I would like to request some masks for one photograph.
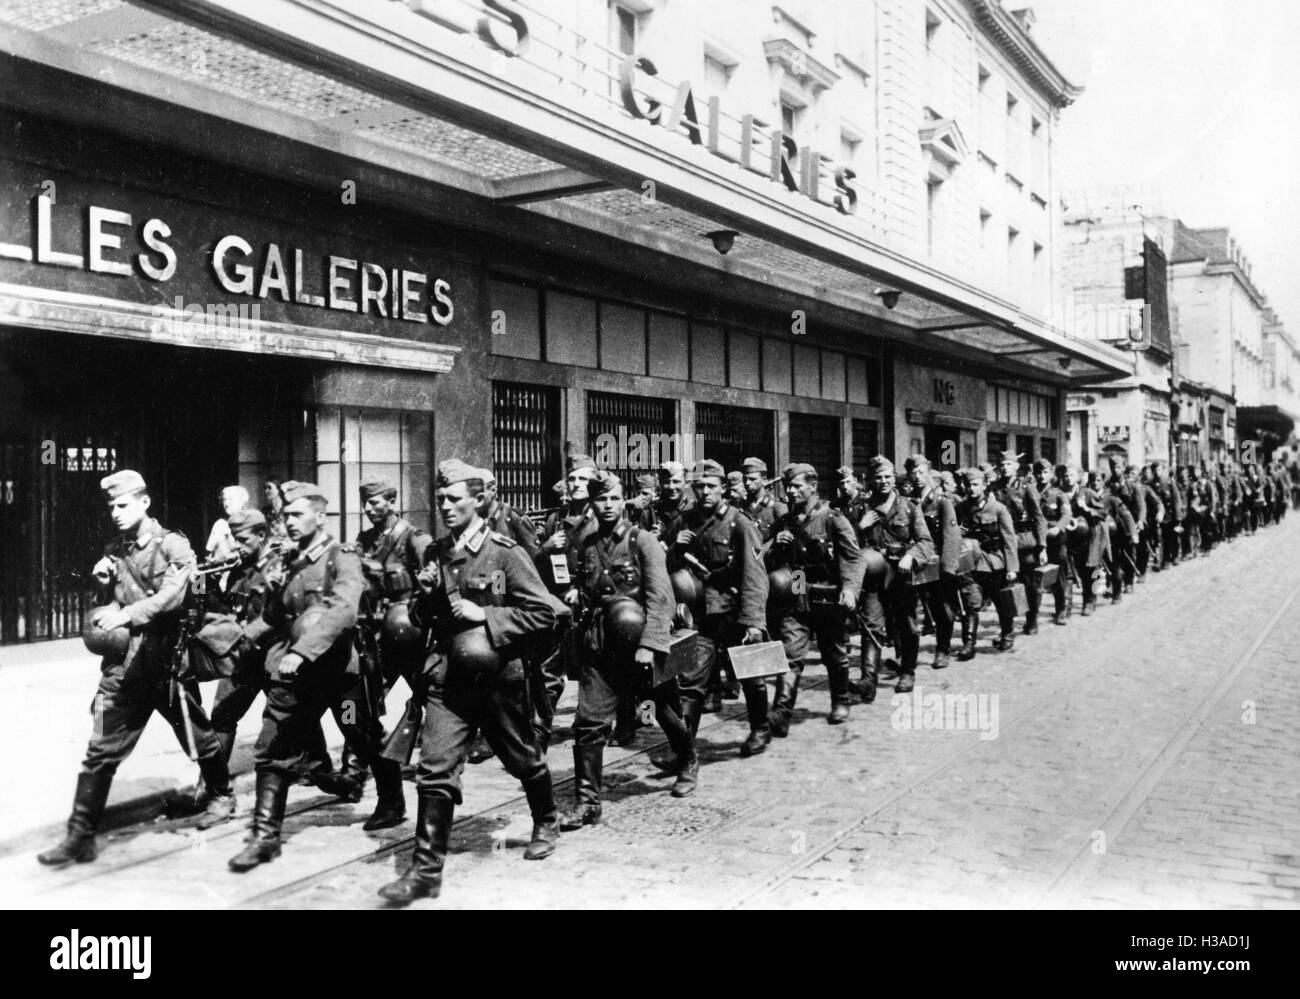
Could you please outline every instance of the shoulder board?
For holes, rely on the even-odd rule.
[[[506,536],[498,532],[493,531],[489,534],[495,542],[506,548],[512,548],[517,546],[517,542],[513,539]]]

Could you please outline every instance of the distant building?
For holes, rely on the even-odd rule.
[[[1130,351],[1132,371],[1125,379],[1078,387],[1068,396],[1068,446],[1071,463],[1092,469],[1115,455],[1129,464],[1143,464],[1155,460],[1168,460],[1171,449],[1171,390],[1173,355],[1166,255],[1160,230],[1145,219],[1140,210],[1132,206],[1088,207],[1065,214],[1061,259],[1063,326],[1077,336],[1093,338]]]

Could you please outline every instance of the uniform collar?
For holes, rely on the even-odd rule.
[[[867,501],[877,513],[887,514],[892,510],[897,501],[899,495],[896,490],[891,492],[886,500],[883,504],[870,504],[869,498]]]
[[[143,523],[144,531],[138,532],[135,537],[124,536],[125,547],[129,549],[143,549],[153,542],[160,536],[165,533],[160,523],[153,517],[145,517]]]
[[[322,533],[316,542],[306,549],[300,549],[295,561],[302,562],[316,562],[332,543],[334,539],[326,533]]]
[[[466,550],[472,554],[478,553],[490,531],[490,525],[481,518],[477,518],[461,535],[459,539],[454,539],[452,543],[453,551]]]

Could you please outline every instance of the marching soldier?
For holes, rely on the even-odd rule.
[[[672,544],[680,523],[696,503],[691,491],[686,488],[685,469],[679,462],[665,460],[658,469],[659,495],[648,518],[650,529],[654,532],[666,549]]]
[[[280,836],[291,774],[304,760],[324,710],[330,709],[341,732],[376,776],[378,807],[362,826],[367,832],[390,827],[405,820],[405,807],[398,764],[382,758],[353,638],[365,584],[361,560],[354,548],[342,546],[325,531],[327,502],[319,485],[289,481],[284,487],[286,531],[293,547],[284,554],[284,582],[273,590],[260,619],[246,629],[252,641],[270,645],[266,660],[268,677],[262,729],[256,745],[257,792],[249,845],[228,862],[231,870],[241,874],[280,855]]]
[[[622,483],[613,473],[601,472],[589,483],[589,493],[599,525],[597,531],[586,539],[578,554],[579,572],[565,601],[582,613],[583,628],[579,644],[582,662],[577,713],[574,725],[575,809],[561,817],[562,831],[600,822],[603,752],[622,701],[635,701],[657,657],[667,654],[674,602],[663,550],[651,533],[626,520]],[[653,690],[657,718],[682,765],[672,791],[673,797],[688,797],[697,787],[698,762],[693,735],[683,720],[677,683],[673,678]]]
[[[850,684],[850,702],[856,695],[864,704],[874,702],[877,684],[882,680],[890,681],[898,679],[897,663],[891,660],[886,664],[887,675],[881,676],[880,654],[884,645],[892,645],[895,641],[892,616],[884,615],[884,634],[872,632],[864,596],[855,611],[855,621],[860,638],[860,682],[856,685]],[[864,530],[860,523],[870,504],[867,495],[851,466],[842,466],[835,470],[836,486],[836,497],[831,506],[843,515],[853,528],[860,549],[865,547]]]
[[[1019,475],[1021,455],[1008,450],[1000,454],[1000,476],[992,488],[993,496],[1009,510],[1017,536],[1017,557],[1029,607],[1023,629],[1025,635],[1037,634],[1038,610],[1041,598],[1034,568],[1042,564],[1046,543],[1046,520],[1042,513],[1039,493],[1031,478]]]
[[[1072,517],[1072,509],[1070,499],[1053,478],[1054,469],[1050,461],[1039,457],[1032,466],[1040,499],[1040,507],[1047,525],[1047,545],[1045,554],[1048,562],[1058,567],[1057,581],[1052,588],[1054,604],[1053,624],[1064,626],[1072,610],[1071,589],[1075,574],[1069,551],[1068,525]]]
[[[885,558],[888,568],[881,586],[863,586],[859,602],[863,620],[862,645],[864,662],[862,696],[866,704],[874,701],[882,647],[891,631],[899,654],[899,677],[894,692],[907,693],[914,689],[921,633],[917,592],[911,581],[912,567],[929,563],[934,556],[934,544],[919,505],[896,491],[895,466],[884,456],[876,456],[870,461],[871,491],[857,526],[862,547],[872,549]]]
[[[144,478],[133,470],[120,470],[99,482],[119,537],[108,544],[92,572],[113,605],[96,609],[94,624],[100,637],[117,644],[104,655],[94,707],[97,728],[90,740],[77,784],[66,836],[57,846],[37,856],[40,863],[51,866],[96,860],[95,838],[116,769],[131,753],[155,710],[167,720],[182,745],[195,754],[210,798],[206,815],[212,824],[228,819],[234,811],[234,798],[222,749],[202,706],[196,681],[176,682],[171,671],[180,631],[180,611],[195,568],[195,556],[185,535],[168,530],[149,514],[150,500]]]
[[[940,562],[940,579],[922,589],[922,598],[928,601],[931,616],[935,623],[936,651],[932,669],[942,669],[950,666],[951,644],[957,613],[956,581],[962,539],[956,516],[956,507],[951,496],[942,491],[928,458],[920,454],[913,454],[904,461],[912,493],[923,517]]]
[[[1122,498],[1107,488],[1107,484],[1099,475],[1096,489],[1102,499],[1110,545],[1109,551],[1110,563],[1110,590],[1112,605],[1121,602],[1123,592],[1131,592],[1137,566],[1134,557],[1138,532],[1136,522]]]
[[[719,668],[719,657],[731,646],[762,641],[769,584],[759,557],[760,543],[752,522],[726,500],[724,470],[718,462],[706,459],[697,464],[693,484],[697,499],[681,522],[668,553],[669,569],[686,568],[700,580],[704,603],[693,618],[698,635],[695,668],[678,676],[682,702],[682,714],[693,738],[698,731],[711,679]],[[762,752],[768,742],[766,685],[760,680],[746,680],[742,686],[752,732],[741,750],[744,756]],[[674,763],[679,774],[687,762],[678,757]]]
[[[728,504],[738,508],[744,502],[746,495],[743,479],[743,474],[739,471],[732,471],[727,473],[727,480],[726,489]]]
[[[1167,465],[1163,463],[1158,463],[1154,466],[1155,489],[1164,509],[1164,519],[1161,526],[1163,557],[1163,566],[1177,565],[1181,562],[1182,543],[1181,536],[1184,532],[1185,506],[1185,499],[1176,482],[1170,478]]]
[[[788,733],[810,640],[815,638],[828,674],[832,704],[827,723],[840,724],[848,719],[850,706],[847,615],[857,610],[865,566],[852,524],[819,498],[817,470],[807,463],[792,463],[782,470],[790,509],[775,525],[774,542],[767,556],[769,568],[803,573],[805,582],[781,616],[781,633],[789,670],[778,679],[774,702],[769,715],[771,734],[784,738]]]
[[[786,514],[788,507],[772,494],[767,483],[768,466],[760,458],[752,457],[743,460],[742,469],[746,496],[738,508],[753,522],[765,551],[769,547],[775,522]]]
[[[966,611],[963,627],[963,647],[956,658],[964,662],[974,657],[978,635],[980,611],[987,600],[996,598],[997,590],[1014,581],[1019,570],[1017,537],[1010,513],[997,499],[986,491],[986,475],[979,467],[958,470],[957,480],[964,497],[957,507],[957,518],[963,537],[975,542],[975,564],[973,573],[961,577],[960,591]],[[993,647],[999,652],[1012,650],[1014,644],[1014,618],[1008,617],[1001,607],[997,606],[1000,634]]]
[[[490,530],[478,512],[479,498],[491,473],[454,460],[439,465],[437,499],[440,516],[449,533],[427,549],[428,563],[418,580],[421,592],[413,604],[418,624],[430,627],[434,645],[414,694],[424,705],[417,783],[419,806],[412,865],[401,878],[379,889],[380,896],[400,904],[439,895],[454,810],[462,801],[461,779],[469,743],[480,728],[508,772],[522,783],[535,826],[524,859],[541,860],[553,854],[559,834],[552,779],[533,724],[528,680],[529,644],[550,633],[555,613],[533,563],[513,540]]]
[[[535,558],[539,548],[539,542],[536,529],[530,521],[518,512],[509,504],[498,498],[498,484],[494,475],[486,484],[482,499],[483,507],[481,514],[491,530],[512,539],[524,549],[529,558]]]
[[[1059,466],[1057,471],[1061,486],[1071,504],[1072,517],[1076,523],[1076,529],[1070,532],[1070,556],[1079,577],[1083,594],[1081,616],[1091,616],[1095,609],[1098,586],[1097,574],[1104,566],[1110,544],[1106,521],[1106,513],[1103,498],[1087,485],[1081,483],[1080,470],[1076,467]]]

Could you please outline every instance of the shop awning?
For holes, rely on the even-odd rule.
[[[456,221],[507,234],[528,229],[511,219],[540,218],[636,244],[719,273],[718,289],[754,282],[884,321],[887,335],[917,345],[992,360],[1009,372],[1073,383],[1095,383],[1131,373],[1131,360],[1102,342],[1073,338],[984,289],[888,247],[863,214],[848,218],[679,136],[627,113],[618,94],[614,54],[529,7],[533,37],[527,57],[507,58],[477,38],[480,20],[509,40],[508,22],[475,0],[426,0],[408,5],[387,0],[96,0],[0,0],[0,47],[19,60],[81,75],[184,111],[197,111],[456,191],[489,209]],[[205,149],[202,130],[178,128],[159,136],[157,115],[104,121],[94,108],[67,107],[57,94],[22,86],[6,88],[6,103],[147,135],[208,155],[248,156],[250,151]],[[672,86],[642,73],[636,100],[672,101]],[[722,229],[738,232],[733,250],[720,256],[707,236]]]

